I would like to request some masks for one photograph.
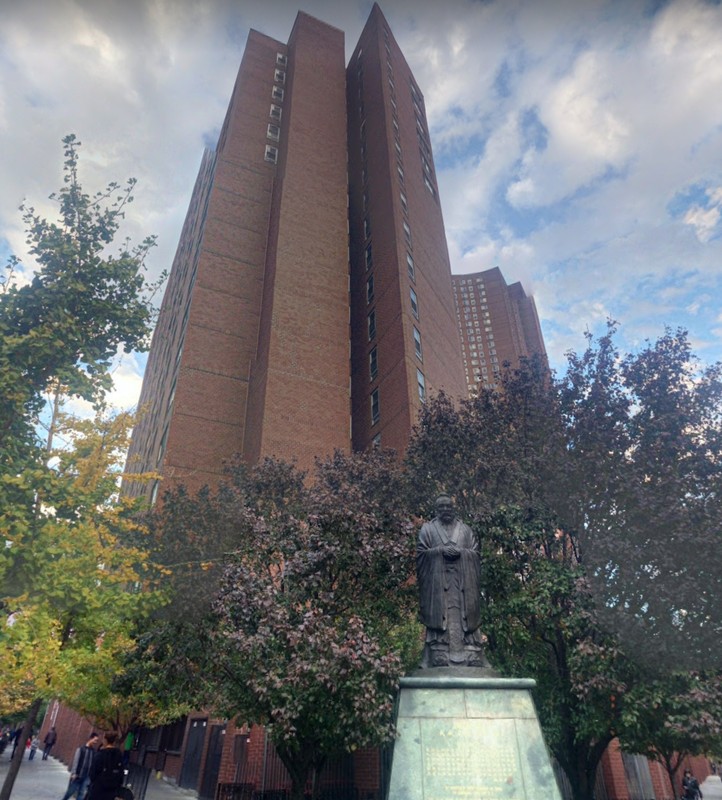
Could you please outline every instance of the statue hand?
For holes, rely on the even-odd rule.
[[[457,560],[460,556],[460,552],[456,545],[450,543],[444,546],[443,551],[443,555],[445,559],[450,560]]]

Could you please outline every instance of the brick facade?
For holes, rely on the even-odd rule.
[[[536,353],[546,357],[545,347],[533,297],[526,295],[520,283],[508,285],[497,267],[483,272],[453,276],[454,297],[458,327],[461,339],[466,383],[469,392],[473,392],[477,386],[493,387],[505,362],[518,367],[520,357],[529,357]]]

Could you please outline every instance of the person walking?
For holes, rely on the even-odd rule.
[[[90,786],[85,800],[113,800],[120,795],[122,796],[121,788],[124,780],[123,758],[121,750],[116,746],[117,736],[115,732],[104,733],[104,743],[96,756],[90,772]]]
[[[682,781],[683,796],[684,800],[703,800],[703,795],[698,782],[689,769],[685,769]]]
[[[85,744],[77,748],[69,769],[71,774],[68,787],[62,800],[67,800],[74,796],[79,800],[85,800],[90,782],[91,771],[96,755],[96,748],[99,743],[99,735],[93,731]]]
[[[43,741],[44,745],[42,760],[47,760],[48,757],[53,747],[57,740],[57,732],[55,726],[52,726],[51,728],[45,736]]]

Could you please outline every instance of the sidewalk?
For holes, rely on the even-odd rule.
[[[701,785],[701,790],[705,800],[722,800],[722,781],[718,775],[709,775]]]
[[[70,777],[66,765],[52,757],[43,762],[40,751],[33,760],[29,761],[25,755],[11,794],[11,800],[60,800],[66,791]],[[151,775],[144,800],[187,800],[198,797],[194,791],[179,789],[163,780]],[[0,756],[0,786],[5,779],[9,765],[10,747]]]

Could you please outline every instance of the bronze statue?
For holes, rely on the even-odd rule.
[[[420,617],[427,630],[422,667],[487,667],[488,663],[484,657],[480,630],[480,608],[481,566],[478,544],[472,530],[456,516],[451,498],[442,494],[435,501],[436,516],[432,521],[424,523],[420,530],[417,545],[417,577],[420,600]]]

